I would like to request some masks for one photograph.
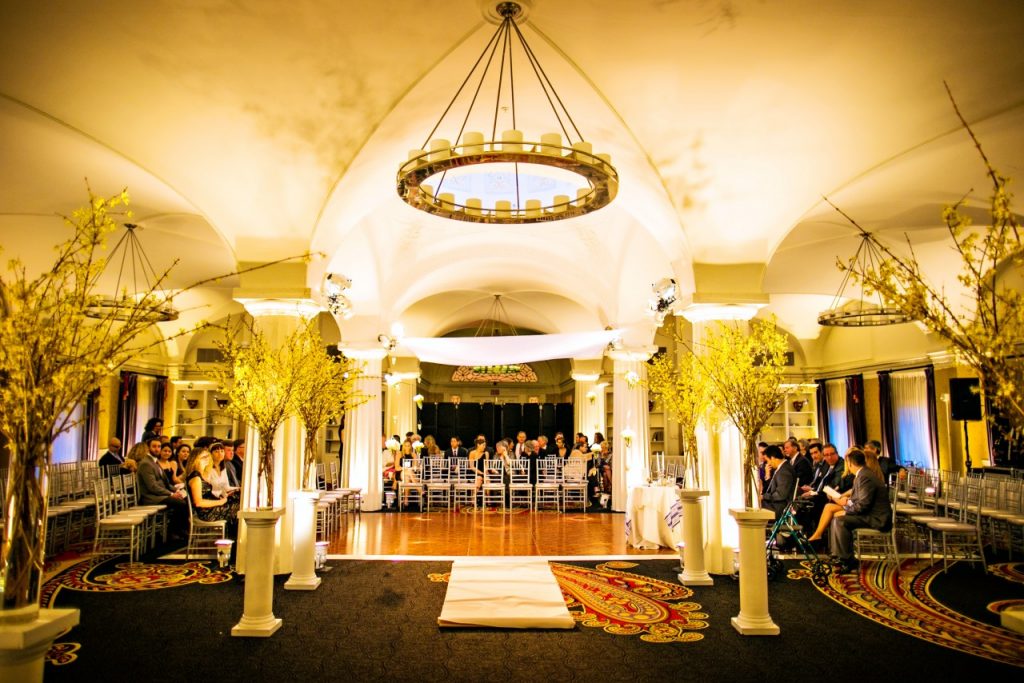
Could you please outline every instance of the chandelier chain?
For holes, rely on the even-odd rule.
[[[519,28],[518,26],[513,23],[514,28],[526,54],[534,67],[535,73],[538,73],[538,79],[546,82],[552,93],[581,141],[584,139],[567,108],[558,94],[553,84],[536,57]],[[554,105],[548,96],[549,102],[556,117],[561,125],[561,120]],[[563,126],[563,130],[566,134],[567,139],[571,139],[568,133]]]

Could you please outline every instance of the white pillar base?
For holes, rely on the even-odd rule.
[[[771,618],[768,610],[767,571],[765,548],[765,525],[775,517],[771,510],[757,509],[730,509],[730,515],[736,519],[740,533],[740,614],[730,620],[733,626],[741,635],[755,636],[760,635],[778,635],[781,631]]]
[[[275,508],[271,510],[245,510],[238,513],[246,524],[248,551],[248,565],[245,581],[243,615],[240,621],[232,628],[231,635],[238,637],[268,637],[280,628],[282,620],[273,616],[273,575],[275,539],[275,529],[279,519],[284,513],[284,508]]]
[[[317,490],[294,491],[290,496],[293,501],[292,562],[292,573],[283,586],[288,590],[314,590],[321,584],[321,578],[315,574],[315,556],[316,504],[322,493]]]
[[[678,492],[683,507],[682,518],[684,539],[681,557],[683,570],[677,577],[681,584],[687,586],[709,586],[714,584],[713,580],[706,570],[704,555],[703,523],[700,503],[700,499],[708,495],[709,490],[683,489]]]
[[[40,609],[35,620],[19,623],[8,623],[0,626],[0,680],[5,681],[34,682],[42,682],[44,671],[44,656],[59,635],[79,623],[80,610],[76,609]]]

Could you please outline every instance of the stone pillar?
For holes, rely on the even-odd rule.
[[[730,513],[735,519],[740,531],[740,565],[739,570],[740,592],[740,614],[731,619],[732,626],[742,635],[778,635],[780,630],[770,616],[768,606],[767,571],[765,544],[765,525],[774,519],[774,513],[768,510],[731,509]]]
[[[612,509],[625,512],[628,490],[645,484],[648,478],[649,444],[647,388],[644,383],[646,379],[646,360],[650,358],[654,350],[646,348],[616,350],[609,353],[614,362],[613,399],[613,425],[614,439],[612,469]],[[632,438],[626,439],[627,433],[632,433]]]
[[[249,541],[252,546],[252,555],[244,589],[243,615],[240,620],[232,629],[231,636],[246,637],[268,637],[281,627],[282,620],[273,615],[273,557],[276,553],[274,549],[275,531],[284,508],[279,507],[272,510],[245,510],[240,513],[243,524],[248,530]]]
[[[76,609],[55,609],[43,608],[38,611],[38,615],[34,620],[25,622],[12,622],[0,624],[0,680],[5,681],[31,683],[42,683],[44,677],[45,655],[57,637],[79,624],[80,611]]]
[[[601,361],[587,361],[573,360],[574,368],[581,368],[585,367],[593,372],[574,371],[571,376],[575,382],[574,405],[574,413],[575,431],[585,433],[592,442],[596,431],[606,435],[606,424],[605,384],[600,381],[601,375],[600,371]]]
[[[708,495],[709,490],[683,489],[678,492],[683,508],[683,570],[679,575],[679,581],[684,585],[713,585],[713,580],[705,569],[704,550],[704,530],[700,500]]]
[[[293,415],[285,419],[274,438],[274,505],[285,509],[284,518],[271,530],[275,537],[272,570],[276,575],[292,572],[292,516],[293,503],[290,499],[291,493],[302,489],[303,430],[298,418]],[[235,290],[235,299],[244,305],[271,348],[281,347],[288,337],[311,317],[319,313],[320,307],[309,299],[270,299],[249,297],[244,290]],[[255,509],[259,498],[265,505],[266,495],[260,493],[259,471],[259,434],[250,423],[246,433],[246,450],[241,487],[241,509]],[[245,574],[247,565],[247,525],[240,525],[236,566],[238,573]]]
[[[294,491],[290,496],[292,505],[293,523],[293,550],[292,573],[284,585],[285,590],[314,590],[320,585],[321,579],[315,573],[314,561],[316,528],[316,506],[321,496],[321,492],[317,490]]]
[[[403,437],[405,433],[410,431],[418,433],[417,408],[414,398],[418,391],[418,382],[420,375],[418,367],[418,360],[414,358],[398,358],[389,374],[385,402],[385,414],[384,431],[389,435],[397,434]]]
[[[387,350],[377,346],[345,346],[340,349],[344,355],[362,364],[362,374],[355,384],[354,390],[368,400],[346,412],[343,451],[342,486],[362,489],[362,510],[369,511],[381,510],[382,504],[382,458],[383,442],[381,374],[383,358],[387,355]]]

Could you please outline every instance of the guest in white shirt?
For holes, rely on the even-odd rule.
[[[212,467],[209,476],[209,482],[211,485],[213,493],[216,497],[223,497],[227,495],[232,487],[231,486],[225,464],[225,450],[223,444],[218,441],[210,445],[210,451],[212,458]]]

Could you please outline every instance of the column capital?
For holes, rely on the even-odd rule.
[[[570,376],[574,381],[581,382],[596,382],[600,379],[601,375],[600,373],[583,373],[573,372]]]
[[[615,361],[636,362],[640,362],[648,360],[658,351],[658,347],[654,345],[637,347],[630,347],[608,351],[608,356]]]
[[[748,321],[754,317],[760,309],[767,305],[767,302],[748,302],[712,303],[694,302],[676,312],[692,323],[716,321]]]
[[[345,357],[356,360],[375,360],[380,361],[388,355],[388,350],[381,347],[378,342],[374,342],[374,346],[354,345],[345,345],[339,344],[338,348]]]

